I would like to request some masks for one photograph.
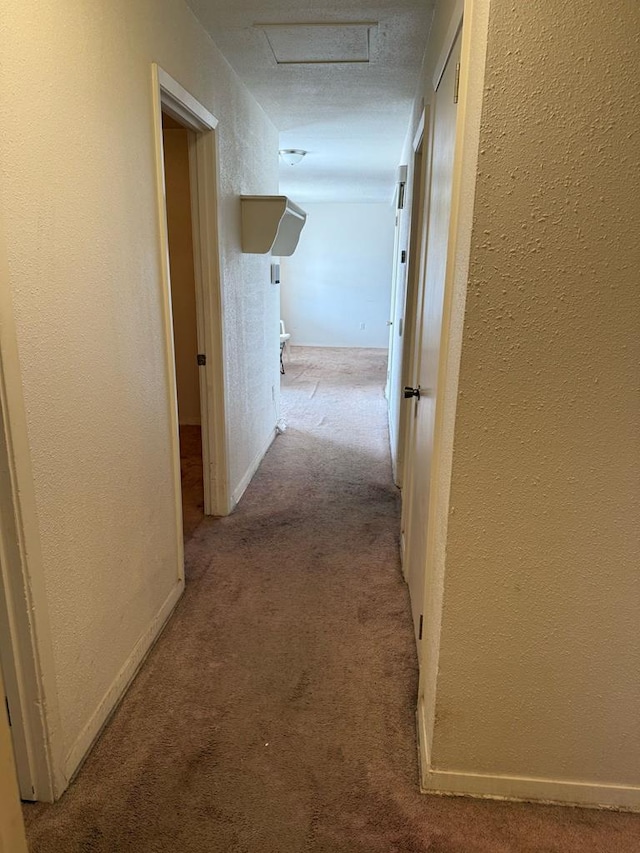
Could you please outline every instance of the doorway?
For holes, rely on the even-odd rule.
[[[6,360],[0,357],[0,681],[4,684],[0,699],[4,699],[8,719],[12,750],[20,796],[24,800],[54,800],[54,781],[51,765],[51,753],[57,747],[56,734],[47,733],[43,708],[45,704],[43,687],[47,674],[42,666],[43,642],[47,627],[43,617],[43,590],[33,574],[28,576],[25,538],[31,522],[32,483],[19,476],[15,459],[23,460],[24,447],[17,437],[22,426],[18,402],[11,394],[13,422],[9,418],[10,387],[12,383]],[[0,356],[7,355],[15,343],[6,334],[0,345]],[[39,555],[36,545],[28,552],[32,569],[38,563]],[[56,715],[55,699],[48,701],[48,709],[52,718]],[[35,639],[40,628],[40,644]]]
[[[428,582],[427,554],[436,408],[440,362],[440,346],[442,334],[452,201],[454,160],[457,120],[457,90],[461,49],[461,37],[458,31],[435,89],[430,113],[431,145],[424,233],[420,254],[413,373],[410,419],[410,440],[407,458],[408,480],[406,511],[406,575],[409,586],[413,619],[419,660],[423,667],[423,631],[434,628],[426,601],[433,597]]]
[[[163,155],[167,228],[169,257],[171,300],[180,456],[183,533],[186,542],[204,517],[204,484],[200,379],[197,306],[194,264],[194,242],[191,209],[192,205],[189,155],[190,131],[182,124],[163,111],[162,116]]]
[[[218,187],[217,119],[174,79],[155,64],[153,70],[155,88],[157,176],[162,267],[164,289],[167,372],[173,389],[172,426],[176,516],[180,536],[188,538],[205,515],[227,515],[232,507],[229,491],[224,360],[224,336],[218,236]]]
[[[388,359],[385,393],[388,402],[390,439],[394,480],[398,483],[396,459],[397,436],[396,432],[397,414],[400,399],[399,394],[398,366],[401,362],[400,353],[403,341],[402,336],[402,316],[404,308],[406,285],[406,251],[401,248],[403,239],[405,196],[407,176],[407,165],[400,165],[395,194],[395,224],[390,307],[390,315],[387,324],[389,328]]]
[[[404,343],[402,348],[399,384],[399,393],[406,386],[411,384],[414,368],[417,324],[418,300],[420,285],[421,266],[423,262],[426,240],[425,186],[427,173],[426,164],[424,133],[426,112],[423,110],[413,141],[412,185],[407,282],[407,288],[404,309]],[[410,434],[411,420],[409,416],[410,408],[406,401],[401,399],[398,415],[398,434],[396,454],[396,482],[402,490],[409,479],[405,470],[405,459]],[[404,523],[401,523],[401,552],[404,567]]]

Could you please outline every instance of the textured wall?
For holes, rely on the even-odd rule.
[[[565,3],[561,15],[550,4],[521,4],[492,0],[479,169],[455,436],[432,763],[442,769],[627,785],[640,784],[640,691],[639,574],[640,431],[639,366],[640,172],[638,168],[640,8],[630,0],[617,4],[615,11],[592,0]]]
[[[308,217],[295,253],[291,257],[282,259],[281,311],[293,344],[313,346],[362,347],[387,347],[392,268],[395,212],[391,204],[318,203],[304,205]]]
[[[87,723],[178,580],[170,449],[170,405],[165,367],[152,112],[151,63],[156,61],[219,118],[221,241],[229,398],[231,486],[235,486],[266,442],[276,418],[271,388],[278,382],[277,343],[272,334],[278,319],[277,291],[269,286],[268,258],[240,253],[239,194],[277,192],[277,133],[181,0],[99,1],[13,0],[3,5],[0,38],[2,204],[39,521],[60,710],[62,761],[72,752]]]

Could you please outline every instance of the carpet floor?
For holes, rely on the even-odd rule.
[[[72,785],[58,804],[24,806],[31,853],[384,853],[629,853],[640,850],[640,815],[419,794],[415,728],[417,668],[407,591],[398,560],[399,502],[391,478],[384,402],[385,354],[377,350],[292,349],[283,379],[283,416],[288,428],[278,436],[236,511],[226,519],[203,519],[186,543],[187,589],[169,624]]]
[[[203,466],[201,426],[189,425],[179,427],[183,523],[184,542],[189,540],[198,526],[204,519],[204,501]]]

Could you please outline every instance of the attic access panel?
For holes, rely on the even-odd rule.
[[[378,26],[376,22],[344,22],[343,23],[256,24],[255,26],[264,32],[277,64],[307,64],[368,63],[370,59],[370,30]]]

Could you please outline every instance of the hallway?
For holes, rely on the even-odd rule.
[[[283,415],[287,429],[277,438],[235,513],[225,519],[204,519],[186,545],[187,590],[167,628],[73,784],[58,804],[24,807],[31,853],[104,853],[162,851],[174,853],[333,853],[524,853],[528,851],[598,853],[636,850],[640,844],[640,818],[636,815],[425,796],[419,794],[414,729],[417,670],[407,594],[398,559],[399,500],[391,479],[383,393],[387,353],[379,350],[292,350],[283,379]]]

